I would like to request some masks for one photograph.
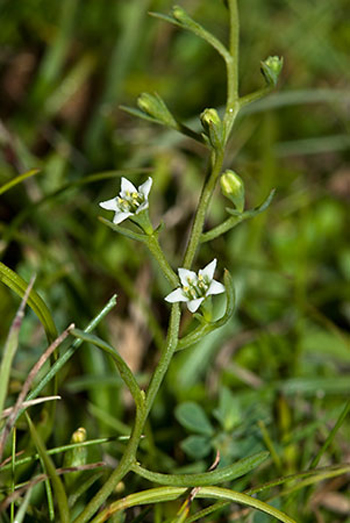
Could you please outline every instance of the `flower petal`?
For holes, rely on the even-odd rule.
[[[113,223],[116,224],[118,224],[127,219],[128,217],[133,215],[133,213],[127,212],[122,212],[118,210],[115,215],[113,219]]]
[[[122,197],[124,197],[126,192],[132,193],[134,192],[138,192],[136,188],[130,181],[123,177],[121,179],[121,191],[120,193]]]
[[[188,279],[193,280],[194,280],[195,283],[197,280],[197,274],[193,271],[183,268],[179,268],[178,271],[179,277],[182,285],[184,286],[188,286]]]
[[[189,301],[188,300],[187,307],[189,310],[189,311],[193,313],[197,311],[201,304],[204,300],[204,297]]]
[[[117,199],[116,197],[109,200],[105,201],[99,203],[99,207],[100,206],[104,209],[116,211],[118,210],[118,206]]]
[[[214,259],[204,268],[200,270],[199,269],[199,274],[203,276],[205,276],[211,280],[213,279],[214,274],[217,262],[217,259]]]
[[[215,280],[212,280],[206,294],[207,296],[211,295],[220,294],[226,291],[224,285],[219,282]]]
[[[182,289],[180,287],[173,291],[164,298],[165,300],[166,301],[170,303],[180,302],[184,302],[188,301],[188,299],[185,295]]]
[[[149,207],[149,203],[148,200],[147,200],[143,202],[137,209],[135,213],[135,214],[139,214],[142,210],[143,211]]]
[[[149,196],[150,191],[153,181],[151,177],[149,177],[143,184],[139,186],[138,191],[138,192],[143,194],[146,200],[148,199],[148,194]]]

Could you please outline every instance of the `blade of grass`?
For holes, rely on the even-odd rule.
[[[59,336],[56,339],[45,351],[30,371],[26,380],[24,383],[13,409],[7,420],[0,437],[0,461],[2,458],[3,452],[7,437],[15,423],[18,415],[22,408],[26,396],[31,386],[33,381],[44,364],[58,347],[67,337],[71,329],[75,327],[73,323]]]
[[[319,451],[315,457],[310,464],[310,468],[316,468],[322,456],[332,442],[339,429],[343,423],[350,410],[350,401],[347,401],[342,411],[335,424],[324,443]]]
[[[52,366],[48,372],[41,381],[27,397],[27,402],[37,397],[43,389],[58,372],[62,369],[65,364],[73,355],[83,342],[83,340],[77,339],[65,352],[62,356],[60,356],[57,360]],[[117,295],[113,295],[111,299],[108,302],[92,321],[87,326],[84,331],[86,333],[91,332],[110,311],[116,304],[117,299]]]
[[[38,169],[33,169],[29,171],[19,175],[12,179],[8,182],[4,184],[0,187],[0,195],[4,193],[13,187],[20,183],[27,178],[37,175],[41,171]]]
[[[53,455],[65,452],[73,449],[78,447],[84,447],[106,443],[114,441],[121,438],[117,436],[113,437],[98,438],[93,440],[88,440],[84,442],[78,443],[74,443],[65,445],[51,449],[47,449],[48,455]],[[39,453],[16,460],[16,465],[17,467],[25,464],[35,462],[39,457]],[[0,466],[2,472],[10,468],[12,464],[7,462],[9,461],[7,458]]]
[[[25,291],[22,301],[11,326],[5,345],[0,367],[0,415],[2,416],[10,375],[12,362],[17,350],[19,333],[24,315],[24,310],[34,283],[34,278],[32,278]]]
[[[20,507],[17,512],[14,520],[13,523],[22,523],[26,514],[32,492],[32,489],[28,489],[28,490],[24,498],[21,503]]]
[[[39,319],[43,326],[49,342],[50,343],[57,338],[57,330],[50,312],[42,298],[38,295],[34,289],[31,289],[27,301],[28,304]],[[8,267],[1,262],[0,263],[0,281],[15,292],[18,295],[22,298],[25,294],[28,284],[18,275]]]
[[[125,384],[128,388],[134,399],[137,407],[141,408],[145,402],[136,380],[132,372],[121,356],[119,354],[113,347],[96,336],[91,334],[86,333],[78,329],[74,329],[70,333],[79,339],[90,343],[110,355],[113,359]]]
[[[46,449],[27,412],[26,411],[26,416],[32,438],[50,479],[59,511],[61,523],[70,523],[70,514],[67,496],[66,495],[63,484],[58,475],[54,464],[50,457],[47,453]]]

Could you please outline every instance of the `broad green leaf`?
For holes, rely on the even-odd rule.
[[[194,402],[184,402],[177,406],[175,410],[175,416],[179,423],[187,429],[192,432],[203,435],[210,436],[215,432],[205,412],[201,406]]]
[[[190,457],[197,460],[205,457],[209,454],[212,449],[211,441],[205,436],[196,435],[192,435],[182,441],[180,445],[183,451]]]

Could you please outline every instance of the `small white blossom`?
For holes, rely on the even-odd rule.
[[[186,302],[187,307],[192,313],[196,312],[207,296],[224,293],[225,291],[225,286],[213,278],[217,262],[216,258],[203,269],[199,270],[198,275],[193,271],[183,268],[179,268],[178,270],[181,286],[165,297],[166,301],[171,303],[178,302]]]
[[[149,204],[148,199],[149,194],[153,181],[151,177],[150,177],[141,185],[137,189],[130,181],[123,177],[121,179],[121,190],[118,196],[106,201],[98,203],[102,208],[116,212],[112,223],[118,224],[130,217],[137,215],[148,208]]]

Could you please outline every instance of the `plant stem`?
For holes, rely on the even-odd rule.
[[[193,225],[190,237],[185,254],[182,267],[189,269],[193,262],[200,240],[205,219],[207,209],[219,175],[221,173],[224,156],[224,150],[213,151],[211,155],[211,163],[213,166],[211,171],[207,176],[206,181],[203,187]]]
[[[177,303],[172,306],[166,345],[156,369],[153,375],[146,397],[145,407],[137,409],[135,422],[131,436],[119,465],[114,471],[103,486],[78,517],[74,521],[74,523],[86,523],[90,518],[100,507],[108,497],[112,493],[116,486],[126,475],[132,468],[136,458],[136,454],[144,426],[156,395],[168,368],[177,345],[178,339],[180,320],[180,307]]]
[[[229,48],[230,60],[226,60],[227,76],[227,101],[224,119],[224,123],[225,143],[227,143],[235,119],[239,110],[239,21],[237,0],[228,0],[230,33]]]
[[[213,167],[207,176],[200,198],[190,237],[185,254],[182,267],[189,269],[193,262],[201,237],[207,209],[218,178],[221,172],[224,159],[224,150],[236,117],[239,111],[239,97],[238,88],[239,84],[238,80],[239,72],[238,68],[239,60],[239,24],[237,0],[228,0],[229,12],[230,37],[229,48],[229,55],[225,54],[225,58],[227,73],[227,99],[224,120],[224,140],[223,147],[212,151],[210,165]]]
[[[151,235],[149,235],[145,241],[149,250],[158,263],[166,279],[170,282],[172,286],[176,287],[179,283],[178,278],[174,271],[173,271],[166,258],[163,251],[160,247],[156,231]]]
[[[220,236],[234,227],[240,223],[244,220],[244,216],[231,216],[219,225],[210,230],[205,232],[201,235],[200,242],[204,243],[213,239]]]

